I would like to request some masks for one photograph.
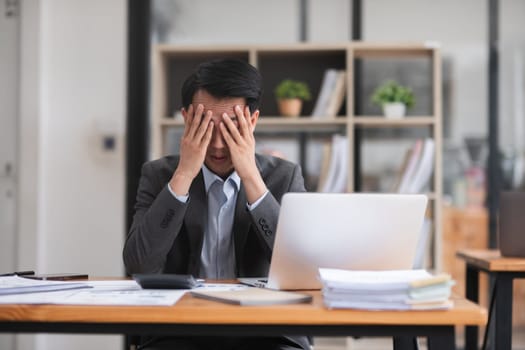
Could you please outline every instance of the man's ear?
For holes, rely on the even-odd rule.
[[[181,109],[181,113],[183,117],[184,120],[188,119],[187,118],[187,111],[185,107],[182,107]]]
[[[251,115],[251,121],[253,126],[255,127],[257,123],[260,113],[260,111],[259,110],[255,110]]]

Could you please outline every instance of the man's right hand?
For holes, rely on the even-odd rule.
[[[184,132],[180,144],[180,158],[178,166],[173,175],[169,183],[172,191],[178,195],[187,195],[192,182],[199,172],[205,159],[207,149],[211,139],[214,125],[211,123],[212,111],[207,111],[203,116],[204,110],[204,106],[200,104],[195,108],[191,104],[187,111],[183,108],[182,112],[185,123]]]

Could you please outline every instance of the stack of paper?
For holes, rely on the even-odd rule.
[[[91,287],[85,283],[65,282],[58,282],[30,279],[17,276],[6,276],[4,277],[0,277],[0,296],[4,295],[28,293],[45,292],[74,289],[87,288]]]
[[[320,268],[319,272],[323,288],[323,296],[325,305],[329,308],[345,308],[375,310],[417,310],[446,309],[451,307],[453,302],[449,299],[453,282],[449,274],[433,275],[424,270],[399,270],[377,271],[356,271]]]

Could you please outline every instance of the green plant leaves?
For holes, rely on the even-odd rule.
[[[413,91],[408,87],[403,86],[396,82],[397,81],[389,80],[384,83],[375,89],[371,97],[371,101],[377,105],[381,106],[387,103],[397,102],[405,104],[408,109],[414,106],[415,102]]]
[[[285,79],[280,83],[276,87],[274,92],[277,99],[285,99],[298,98],[302,100],[311,100],[311,94],[309,88],[307,84],[303,82],[289,79]]]

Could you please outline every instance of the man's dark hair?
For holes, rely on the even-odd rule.
[[[238,97],[245,98],[247,104],[252,112],[258,109],[262,93],[262,79],[257,69],[251,65],[243,61],[235,59],[219,59],[200,64],[196,69],[185,81],[182,87],[182,100],[183,106],[187,109],[192,102],[194,94],[200,89],[204,90],[216,98],[221,98]]]

